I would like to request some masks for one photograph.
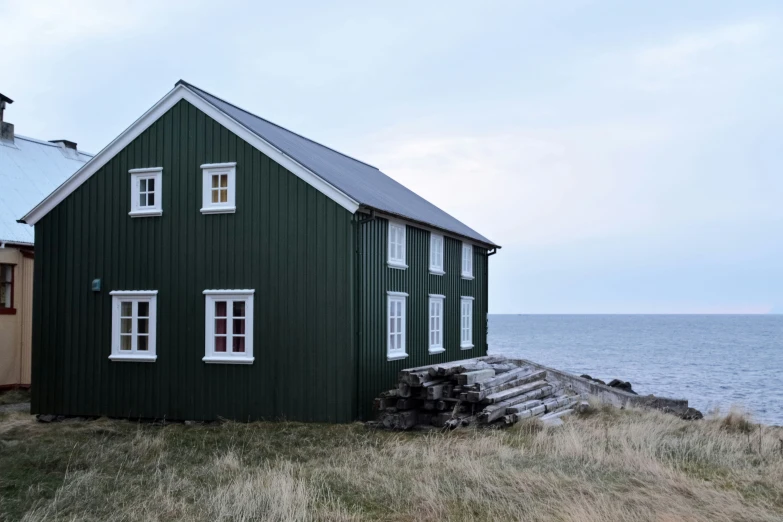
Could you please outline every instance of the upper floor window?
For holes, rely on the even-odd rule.
[[[461,340],[460,347],[464,349],[474,348],[473,339],[473,332],[472,328],[473,322],[473,297],[463,297],[461,299]]]
[[[112,298],[112,352],[108,359],[118,361],[154,362],[156,358],[156,310],[157,290],[150,291],[111,291]]]
[[[430,264],[429,269],[431,273],[438,275],[444,275],[444,237],[433,233],[430,234]]]
[[[203,173],[203,198],[201,211],[203,214],[212,213],[234,213],[236,210],[235,202],[236,194],[236,162],[230,162],[228,163],[207,164],[201,165]]]
[[[443,341],[443,306],[445,295],[430,294],[429,299],[429,354],[435,354],[445,352]]]
[[[473,246],[464,242],[462,245],[462,255],[461,274],[462,278],[469,279],[473,279]]]
[[[14,270],[15,266],[11,264],[0,264],[0,314],[15,314],[16,312],[14,305]]]
[[[387,301],[387,356],[388,360],[392,360],[404,358],[408,356],[406,352],[406,309],[407,293],[389,291]]]
[[[388,265],[394,268],[407,268],[406,259],[406,225],[390,221],[388,228]]]
[[[253,304],[254,290],[204,290],[206,304],[205,315],[205,354],[203,361],[210,363],[227,363],[250,364],[254,362],[253,351]]]
[[[132,169],[128,172],[131,174],[131,210],[128,214],[132,217],[159,216],[162,215],[162,167],[155,167],[153,168],[146,168]]]

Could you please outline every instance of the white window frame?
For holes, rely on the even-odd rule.
[[[432,233],[430,235],[430,243],[429,270],[431,274],[438,275],[445,275],[445,239],[443,235]],[[439,243],[439,250],[437,247]]]
[[[407,300],[408,294],[403,292],[397,292],[387,291],[386,327],[387,360],[392,361],[409,357],[406,351],[406,338]],[[392,348],[391,336],[392,336],[391,318],[392,304],[401,303],[401,311],[400,332],[394,332],[399,338],[401,346]]]
[[[443,324],[445,305],[445,296],[438,294],[429,294],[428,311],[428,351],[430,355],[439,354],[445,352],[444,341],[444,333]],[[439,306],[439,314],[433,318],[433,305]],[[433,333],[436,333],[438,337],[433,343]],[[437,330],[433,332],[433,320]]]
[[[254,290],[244,289],[240,290],[204,290],[205,300],[205,355],[202,360],[206,363],[227,364],[250,364],[254,363],[253,348],[253,312]],[[244,335],[245,341],[245,352],[232,352],[233,324],[233,308],[232,303],[236,301],[245,301],[245,331]],[[215,301],[228,301],[226,308],[226,352],[215,352]]]
[[[461,296],[460,317],[460,348],[464,350],[473,348],[473,306],[474,298],[469,296]]]
[[[131,184],[131,209],[128,216],[135,217],[153,217],[162,215],[162,167],[155,167],[151,168],[147,168],[129,169]],[[154,205],[140,206],[140,184],[142,180],[154,180]]]
[[[202,214],[211,214],[232,213],[236,213],[236,162],[205,164],[201,165],[202,173],[202,207],[200,210]],[[223,202],[213,203],[211,198],[212,194],[212,176],[226,174],[227,176],[227,201]]]
[[[112,339],[110,360],[121,362],[155,362],[157,358],[156,347],[156,327],[157,319],[156,312],[157,290],[146,290],[144,291],[111,291],[112,301]],[[131,350],[121,350],[121,302],[132,302]],[[138,334],[138,305],[141,301],[148,303],[148,350],[144,351],[137,350]]]
[[[389,220],[387,238],[387,258],[388,266],[397,269],[406,269],[409,267],[406,263],[406,248],[407,226],[403,223]],[[392,240],[394,236],[394,231],[401,232],[401,257],[395,257],[395,250]]]
[[[461,259],[462,257],[461,266],[461,277],[464,279],[474,279],[473,270],[473,245],[468,243],[463,242],[462,244]]]

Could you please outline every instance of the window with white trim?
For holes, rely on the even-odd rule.
[[[156,310],[157,291],[111,291],[112,301],[112,347],[109,359],[115,361],[144,362],[154,362],[156,358]]]
[[[406,311],[407,293],[399,292],[387,292],[387,356],[388,360],[392,360],[404,358],[408,356],[406,352]]]
[[[155,167],[153,168],[142,168],[129,170],[131,177],[131,209],[129,213],[130,217],[145,217],[158,216],[162,215],[162,167]]]
[[[443,340],[443,317],[444,303],[445,295],[430,294],[429,299],[429,354],[437,354],[445,351]]]
[[[221,363],[250,364],[254,362],[253,351],[253,304],[254,290],[205,290],[205,354],[203,361],[207,363]]]
[[[390,221],[388,228],[388,266],[395,268],[400,268],[404,269],[408,267],[406,263],[406,225],[401,223]]]
[[[473,279],[473,246],[464,242],[462,245],[462,257],[461,274],[462,278],[469,279]]]
[[[444,275],[444,236],[432,233],[430,234],[430,264],[429,269],[431,274]]]
[[[460,347],[463,349],[473,348],[473,331],[472,327],[473,323],[473,297],[463,297],[461,299],[461,338]]]
[[[227,163],[205,164],[201,166],[203,174],[203,186],[202,184],[203,198],[201,212],[203,214],[216,213],[234,213],[236,210],[235,202],[236,198],[236,162]]]

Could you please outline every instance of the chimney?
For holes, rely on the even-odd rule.
[[[77,150],[77,144],[78,143],[67,140],[62,139],[58,140],[51,140],[48,142],[56,144],[62,147],[70,149]]]
[[[7,104],[13,103],[13,100],[4,95],[0,93],[0,139],[13,142],[14,140],[14,125],[10,123],[4,122],[4,112]]]

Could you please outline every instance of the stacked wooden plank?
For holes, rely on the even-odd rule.
[[[376,426],[389,429],[434,428],[455,428],[472,424],[483,425],[511,425],[522,419],[565,411],[576,405],[580,397],[547,378],[547,372],[528,366],[521,366],[502,357],[489,356],[479,358],[407,369],[400,371],[397,388],[381,393],[373,405],[378,413]]]

